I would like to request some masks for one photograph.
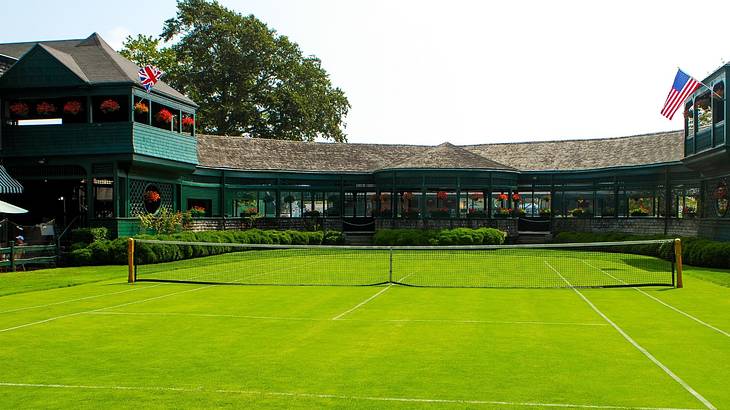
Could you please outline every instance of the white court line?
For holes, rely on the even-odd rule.
[[[139,300],[96,309],[72,313],[57,316],[41,320],[7,328],[3,329],[0,329],[0,333],[3,333],[23,328],[45,323],[64,318],[76,316],[89,313],[102,311],[108,309],[122,307],[134,304],[143,303],[148,301],[155,300],[175,295],[195,291],[209,287],[212,285],[207,285],[191,289],[171,293],[150,298]]]
[[[558,403],[520,402],[460,399],[439,399],[396,397],[366,396],[355,396],[332,394],[304,393],[296,392],[281,392],[225,389],[212,389],[172,387],[150,387],[87,385],[23,383],[0,382],[0,387],[69,389],[84,390],[111,390],[134,391],[172,392],[233,394],[246,395],[330,399],[387,402],[430,403],[470,405],[540,407],[568,408],[603,409],[632,410],[699,410],[695,409],[660,407],[637,407],[613,405],[601,405]]]
[[[138,287],[121,291],[101,294],[56,302],[39,305],[25,307],[12,309],[10,310],[0,311],[0,314],[17,312],[20,311],[47,307],[69,303],[91,299],[100,297],[113,295],[146,289],[157,287],[163,284],[157,284],[149,286]],[[55,288],[58,289],[63,289],[61,288]]]
[[[679,313],[690,319],[719,333],[727,337],[730,337],[730,333],[716,327],[698,318],[675,307],[636,287],[631,287],[635,290],[678,313]],[[626,282],[616,277],[605,271],[601,268],[595,266],[583,260],[582,262],[589,266],[598,270],[612,278],[624,284],[628,285]]]
[[[339,320],[346,315],[354,311],[382,294],[393,286],[394,285],[390,284],[386,286],[386,287],[370,297],[348,310],[339,314],[331,319],[332,320]]]
[[[438,319],[339,319],[339,321],[372,322],[380,323],[382,322],[405,323],[447,323],[470,324],[503,324],[526,325],[545,325],[568,326],[595,326],[604,327],[609,325],[605,323],[556,322],[524,321],[499,321],[477,320],[460,320]],[[126,312],[102,311],[100,312],[87,312],[87,314],[100,315],[153,316],[173,316],[194,317],[217,318],[234,318],[258,320],[304,321],[332,321],[333,319],[312,318],[300,317],[287,317],[265,316],[222,314],[189,313],[173,312]]]
[[[557,270],[546,260],[543,262],[552,270],[577,294],[597,313],[617,331],[631,344],[668,375],[703,404],[707,409],[716,410],[715,406],[660,361],[647,350],[640,345],[621,328],[617,324],[612,321],[601,311],[581,292],[577,289]]]

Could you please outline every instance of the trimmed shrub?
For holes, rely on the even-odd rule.
[[[700,238],[688,237],[682,238],[682,257],[685,264],[704,267],[719,268],[730,268],[730,242],[721,242]],[[670,239],[674,237],[657,235],[645,236],[618,233],[561,232],[556,235],[553,241],[557,243],[582,243],[655,239]],[[673,244],[663,244],[661,245],[652,245],[634,246],[628,251],[624,249],[625,252],[661,257],[669,260],[673,254]]]
[[[108,229],[104,227],[96,227],[94,228],[83,228],[75,229],[71,231],[71,239],[73,243],[82,242],[86,244],[90,244],[96,241],[102,240],[106,240],[108,237]]]
[[[456,229],[433,230],[411,229],[388,229],[377,231],[374,237],[374,244],[382,246],[424,246],[428,245],[435,246],[462,245],[479,245],[502,244],[506,238],[506,233],[493,228],[480,228],[476,229],[466,228],[454,228]]]

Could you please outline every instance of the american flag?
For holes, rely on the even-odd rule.
[[[138,74],[142,85],[148,93],[151,89],[155,85],[164,74],[165,73],[155,66],[150,65],[146,65],[145,67],[139,69]]]
[[[702,83],[701,83],[682,71],[681,69],[678,69],[672,88],[669,93],[665,102],[664,106],[661,111],[662,115],[671,120],[679,107],[684,103],[685,99],[693,93]]]

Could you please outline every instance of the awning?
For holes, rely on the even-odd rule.
[[[28,211],[24,209],[8,203],[3,201],[0,201],[0,214],[18,214],[27,213]]]
[[[4,166],[0,165],[0,194],[18,194],[22,193],[24,188],[19,182],[9,175],[7,171]]]

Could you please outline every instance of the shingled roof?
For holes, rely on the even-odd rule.
[[[507,143],[473,145],[462,147],[476,154],[493,159],[520,170],[528,171],[579,170],[677,162],[683,158],[683,143],[684,137],[682,131],[665,132],[614,138],[589,139],[535,142]]]
[[[142,87],[137,74],[139,67],[112,49],[96,32],[84,39],[13,43],[0,44],[0,54],[18,60],[25,54],[36,46],[41,47],[85,82],[94,85],[100,85],[114,83],[129,83]],[[194,102],[161,80],[153,89],[153,93],[158,93],[195,106]]]
[[[212,168],[317,172],[359,172],[366,173],[386,169],[485,169],[535,171],[592,169],[677,162],[682,159],[683,132],[677,131],[625,137],[596,139],[492,144],[461,146],[446,143],[436,146],[410,145],[306,142],[247,138],[228,136],[198,135],[198,154],[200,166]]]

